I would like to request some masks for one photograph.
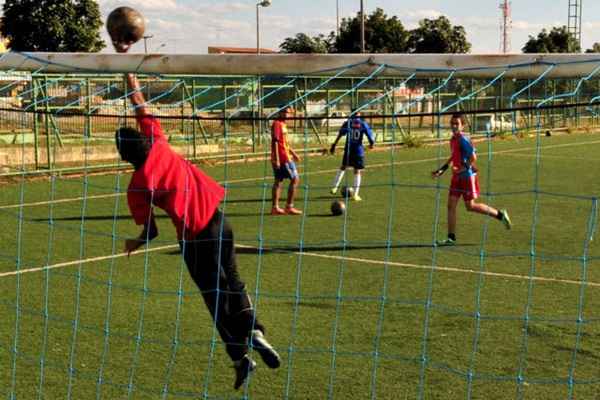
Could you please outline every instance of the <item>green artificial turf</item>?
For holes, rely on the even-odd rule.
[[[331,217],[329,189],[341,156],[310,156],[300,162],[301,181],[296,206],[304,210],[304,216],[270,216],[271,169],[265,161],[202,167],[207,173],[226,184],[229,191],[223,207],[235,230],[239,269],[270,340],[282,355],[282,368],[270,371],[262,362],[243,391],[233,391],[233,371],[207,311],[180,257],[171,221],[158,211],[159,235],[148,251],[128,257],[122,255],[123,240],[140,232],[129,216],[125,195],[129,174],[22,180],[0,188],[0,316],[0,397],[20,399],[122,399],[184,398],[403,399],[536,399],[595,398],[600,388],[600,250],[589,234],[596,230],[600,137],[590,134],[477,142],[482,201],[509,210],[515,228],[508,232],[497,220],[469,213],[459,204],[457,247],[435,247],[434,241],[445,237],[446,201],[449,174],[434,182],[429,175],[448,154],[448,147],[384,148],[368,153],[360,203],[348,202],[345,216]],[[25,269],[49,266],[54,268],[24,273]]]

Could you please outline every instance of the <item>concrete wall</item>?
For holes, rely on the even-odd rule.
[[[90,163],[107,162],[116,162],[119,157],[114,145],[95,145],[86,147],[78,146],[66,146],[62,148],[56,148],[56,153],[52,156],[55,165],[72,166],[79,165],[83,165],[86,161]],[[35,151],[34,147],[28,146],[11,146],[0,148],[0,172],[6,172],[13,171],[23,165],[33,167],[35,163]],[[210,153],[215,153],[221,150],[218,145],[200,145],[196,147],[199,154]],[[38,162],[41,167],[47,165],[47,153],[45,147],[39,147]],[[191,146],[172,146],[176,152],[184,156],[189,156],[191,152]]]

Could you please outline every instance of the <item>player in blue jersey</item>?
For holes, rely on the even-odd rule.
[[[335,148],[339,140],[345,136],[346,140],[342,164],[335,177],[331,191],[332,194],[336,194],[345,173],[345,169],[349,166],[354,168],[354,188],[352,199],[358,202],[362,200],[359,194],[362,176],[362,171],[365,167],[365,150],[363,144],[363,140],[366,135],[369,144],[369,148],[373,148],[375,141],[373,133],[368,124],[360,118],[360,113],[353,111],[352,115],[343,125],[330,149],[331,154],[335,154]]]

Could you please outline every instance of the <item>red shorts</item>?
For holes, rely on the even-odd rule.
[[[458,175],[453,175],[452,178],[450,187],[449,191],[450,196],[463,197],[465,201],[473,200],[478,198],[480,194],[478,176],[474,175],[469,177],[462,177]]]

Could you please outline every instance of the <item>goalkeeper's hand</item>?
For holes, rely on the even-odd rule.
[[[331,155],[335,154],[335,147],[337,146],[333,145],[331,146],[329,151]]]
[[[448,164],[445,164],[436,170],[431,173],[432,178],[436,178],[442,176],[444,172],[449,168]]]
[[[130,254],[138,249],[146,243],[146,241],[141,239],[126,239],[124,249],[127,254],[129,258]]]

